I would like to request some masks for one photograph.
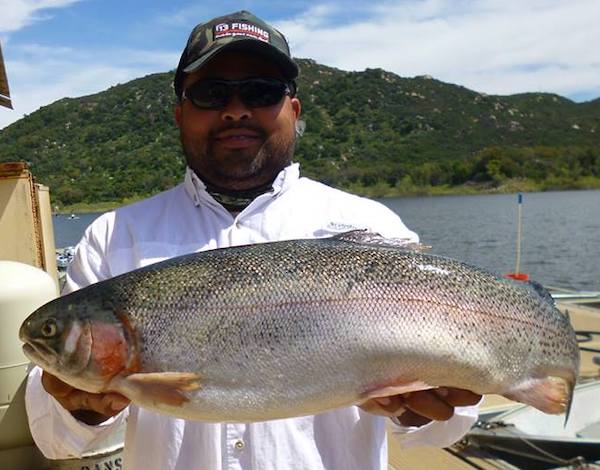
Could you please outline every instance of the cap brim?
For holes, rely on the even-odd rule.
[[[207,53],[200,58],[187,65],[183,70],[186,73],[191,73],[198,70],[217,55],[226,51],[237,51],[252,52],[264,56],[278,65],[283,73],[285,78],[291,80],[297,78],[298,74],[298,66],[292,59],[272,45],[268,43],[254,39],[238,39],[222,45]]]

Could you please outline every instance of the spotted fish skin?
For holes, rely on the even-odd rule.
[[[220,422],[256,421],[312,414],[355,404],[375,396],[439,386],[463,388],[479,393],[499,393],[555,414],[567,409],[580,361],[575,334],[567,318],[557,310],[551,298],[539,286],[507,280],[456,260],[410,250],[354,232],[326,239],[284,241],[214,250],[178,257],[103,281],[51,302],[34,313],[22,326],[21,338],[30,344],[36,327],[51,318],[59,318],[61,325],[91,325],[92,336],[97,324],[109,324],[120,336],[125,359],[119,371],[100,380],[89,369],[71,372],[68,366],[49,365],[44,354],[28,352],[32,359],[70,383],[96,391],[118,390],[140,405],[179,417]],[[189,382],[177,391],[179,399],[172,399],[173,373],[188,374],[177,379]],[[60,365],[62,352],[58,345],[54,362]],[[89,362],[98,364],[92,343]]]

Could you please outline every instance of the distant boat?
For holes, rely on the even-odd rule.
[[[70,261],[66,256],[59,254],[56,258],[57,267],[60,269],[65,269],[67,268]]]
[[[65,270],[73,259],[75,251],[74,246],[68,246],[64,248],[57,250],[56,259],[57,267],[62,270]]]
[[[79,219],[79,216],[78,216],[73,213],[67,218],[70,220],[75,220]]]

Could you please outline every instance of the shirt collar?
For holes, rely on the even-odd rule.
[[[186,167],[186,171],[184,179],[184,186],[188,195],[192,200],[195,206],[201,205],[202,201],[216,203],[216,201],[207,193],[205,183],[200,179],[190,167]],[[274,198],[286,191],[293,183],[299,179],[299,163],[293,163],[288,166],[279,172],[272,185],[273,191],[266,193]]]

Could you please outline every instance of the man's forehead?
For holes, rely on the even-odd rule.
[[[260,54],[234,51],[229,52],[223,52],[212,59],[199,70],[192,73],[187,78],[197,79],[204,78],[238,79],[247,77],[264,76],[283,78],[283,75],[278,66],[266,57]]]

